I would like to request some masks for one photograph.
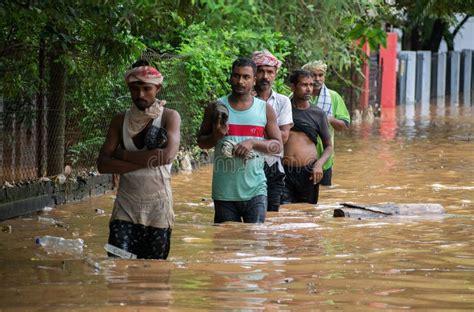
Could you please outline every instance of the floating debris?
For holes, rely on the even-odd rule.
[[[12,226],[8,225],[3,225],[1,228],[2,232],[5,233],[11,233],[12,231]]]
[[[377,204],[364,204],[342,203],[342,207],[334,210],[334,217],[346,217],[362,219],[363,218],[372,218],[392,216],[415,216],[438,215],[444,215],[445,211],[442,205],[438,204],[423,203],[407,204],[397,204],[393,203]]]
[[[69,226],[63,222],[53,219],[55,218],[45,217],[40,217],[42,216],[38,217],[38,221],[45,224],[52,225],[59,227],[65,228],[69,228]]]
[[[107,252],[112,254],[118,257],[125,259],[137,259],[137,256],[134,254],[122,249],[107,243],[107,244],[104,245],[104,248]]]
[[[94,268],[95,271],[100,271],[101,269],[101,268],[100,264],[93,259],[89,257],[86,257],[84,260],[85,263],[91,267]]]
[[[8,188],[6,187],[10,188],[14,188],[15,186],[7,181],[5,181],[4,186],[4,188]]]

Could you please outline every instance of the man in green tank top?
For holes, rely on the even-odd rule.
[[[267,193],[262,154],[277,154],[282,150],[281,136],[276,120],[276,116],[271,106],[263,101],[254,97],[252,93],[256,80],[256,64],[249,58],[239,58],[233,63],[230,81],[232,91],[230,95],[220,98],[218,105],[224,105],[229,112],[228,122],[222,122],[222,115],[218,114],[216,119],[213,118],[216,105],[210,105],[206,108],[198,137],[198,143],[199,147],[206,149],[215,147],[212,190],[215,211],[214,222],[219,223],[230,221],[252,223],[264,223],[267,207]]]

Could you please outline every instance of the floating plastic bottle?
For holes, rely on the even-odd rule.
[[[36,243],[41,246],[49,253],[61,253],[74,254],[78,254],[83,252],[84,241],[81,239],[66,239],[62,237],[58,237],[52,236],[47,235],[47,236],[36,237]]]
[[[93,258],[89,257],[85,257],[84,262],[90,266],[90,267],[94,268],[95,271],[99,271],[101,270],[101,266],[99,262],[95,261]]]
[[[137,259],[137,256],[134,254],[122,249],[108,243],[104,245],[104,249],[108,252],[118,257],[125,259]]]

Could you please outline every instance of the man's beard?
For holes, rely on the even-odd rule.
[[[133,102],[138,109],[143,110],[144,110],[152,105],[154,103],[149,103],[148,101],[139,99],[140,100],[133,101]]]
[[[248,93],[248,91],[245,87],[241,86],[233,86],[232,89],[233,93],[241,95],[244,94]]]
[[[270,81],[266,80],[261,80],[257,82],[257,85],[258,89],[262,89],[261,90],[270,88],[272,84],[271,83]]]

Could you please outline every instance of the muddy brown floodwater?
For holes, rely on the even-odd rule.
[[[212,225],[213,211],[210,195],[212,167],[204,167],[188,175],[182,174],[172,177],[177,222],[173,232],[170,256],[167,261],[119,260],[108,259],[103,249],[108,233],[108,220],[112,207],[114,193],[55,208],[49,212],[0,222],[2,226],[11,225],[12,233],[0,233],[1,311],[47,310],[67,311],[246,310],[336,310],[365,311],[371,309],[474,310],[474,109],[468,106],[439,102],[426,107],[408,106],[386,112],[372,124],[353,125],[350,131],[336,137],[336,162],[332,189],[322,189],[318,206],[306,204],[282,206],[280,213],[269,213],[264,225],[236,224]],[[333,208],[346,201],[358,203],[441,203],[448,213],[444,216],[432,217],[400,217],[359,220],[332,217]],[[33,241],[40,234],[84,239],[86,244],[83,255],[48,254]],[[62,227],[54,226],[37,217],[52,218],[61,223]],[[104,209],[105,213],[97,213],[96,208]]]

